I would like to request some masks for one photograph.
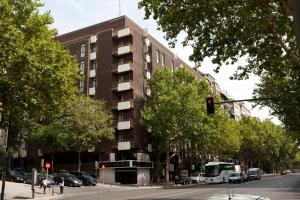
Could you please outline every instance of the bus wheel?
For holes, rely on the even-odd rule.
[[[223,176],[223,183],[225,183],[225,178]]]

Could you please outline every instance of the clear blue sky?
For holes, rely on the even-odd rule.
[[[126,15],[143,28],[147,28],[148,32],[166,46],[167,46],[167,42],[164,38],[164,34],[160,31],[157,30],[157,26],[155,20],[144,20],[144,14],[143,10],[139,10],[137,6],[139,0],[121,0],[121,7],[119,7],[119,0],[43,0],[40,1],[46,5],[41,9],[43,12],[49,10],[54,19],[53,27],[57,29],[60,34],[81,28],[114,18],[119,16],[119,12],[121,9],[121,15]],[[227,90],[233,96],[237,99],[246,99],[251,98],[253,89],[255,88],[255,84],[259,82],[259,78],[252,76],[249,80],[241,81],[235,81],[229,80],[229,76],[233,74],[236,66],[226,66],[222,68],[218,74],[213,72],[214,68],[208,57],[202,64],[200,70],[206,73],[210,73],[216,80],[223,90]],[[192,52],[192,48],[188,47],[183,48],[179,42],[175,48],[171,50],[175,53],[182,59],[192,66],[194,65],[187,59]],[[251,105],[247,103],[247,107],[250,109],[253,116],[263,119],[268,118],[273,118],[272,121],[278,124],[278,120],[269,115],[269,109],[265,108],[261,109],[258,108],[252,109]],[[179,41],[183,36],[183,34],[179,36]]]

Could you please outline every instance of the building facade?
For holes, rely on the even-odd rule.
[[[111,109],[115,121],[114,125],[116,132],[116,140],[103,142],[86,154],[93,155],[87,164],[93,167],[94,165],[93,161],[98,161],[97,165],[100,169],[100,179],[106,183],[132,183],[140,185],[145,185],[150,183],[150,174],[153,164],[150,155],[152,150],[151,135],[147,130],[140,125],[141,116],[140,112],[143,102],[151,93],[148,86],[148,82],[153,72],[160,66],[169,66],[173,71],[177,66],[188,66],[169,50],[126,16],[122,16],[114,19],[58,36],[55,39],[61,43],[75,57],[79,64],[80,68],[80,73],[83,79],[78,82],[78,86],[83,93],[95,99],[104,99],[107,103],[107,109]]]

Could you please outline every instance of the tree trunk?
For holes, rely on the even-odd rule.
[[[81,153],[79,150],[78,155],[78,170],[80,173],[81,165]]]
[[[169,141],[167,141],[166,146],[166,162],[165,175],[166,185],[170,184],[169,183],[169,168],[170,158],[169,154],[170,150],[170,146]]]
[[[3,161],[2,176],[2,181],[1,196],[1,200],[4,200],[5,187],[6,171],[7,166],[6,161],[6,151],[3,157]]]

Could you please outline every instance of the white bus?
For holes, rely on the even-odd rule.
[[[222,162],[210,162],[205,165],[205,183],[223,183],[228,182],[228,178],[229,174],[235,172],[235,167],[234,163]]]

